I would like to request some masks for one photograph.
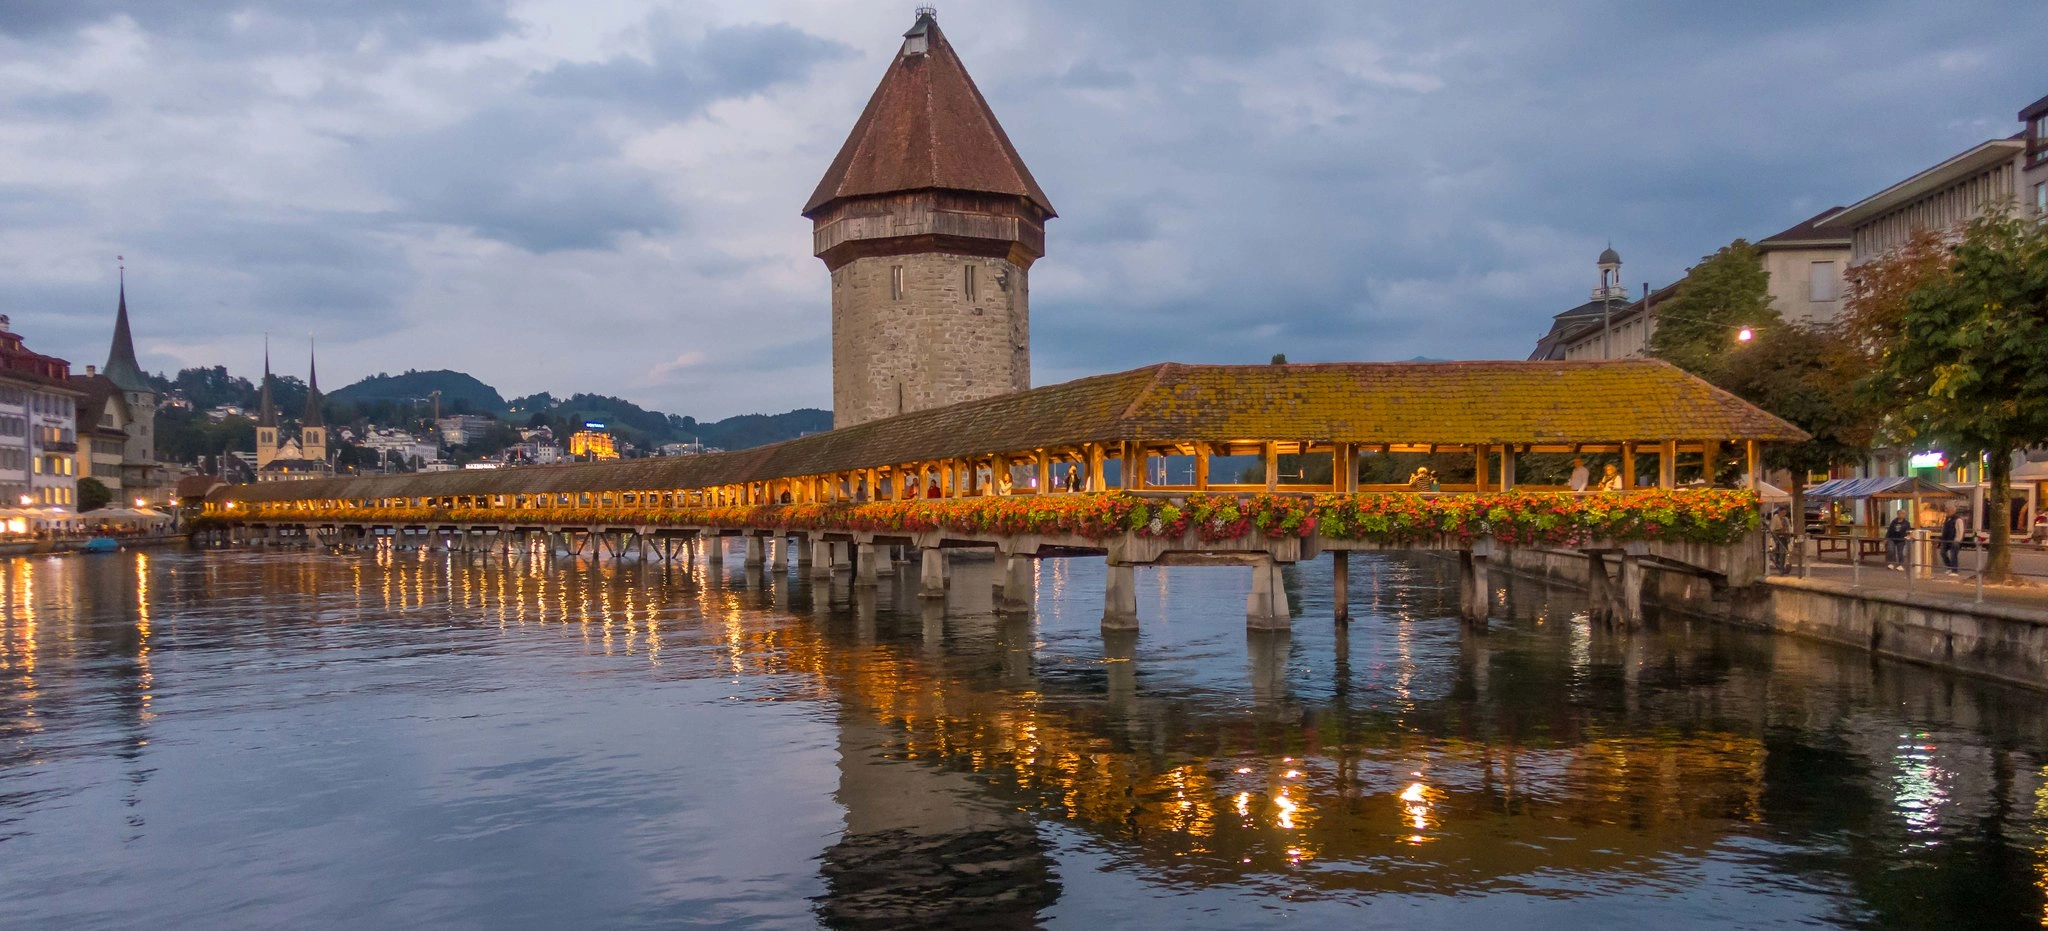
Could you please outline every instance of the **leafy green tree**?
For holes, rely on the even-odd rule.
[[[1883,339],[1875,371],[1864,382],[1870,392],[1891,410],[1885,429],[1901,441],[1936,443],[1953,458],[1984,457],[1993,489],[1985,518],[1992,536],[1986,578],[1996,581],[2010,581],[2010,495],[2012,458],[2019,450],[2048,442],[2048,320],[2048,229],[2042,222],[1995,213],[1970,222],[1946,269],[1931,275],[1908,294],[1896,322],[1877,331]]]
[[[1657,327],[1651,339],[1651,352],[1796,425],[1813,438],[1798,444],[1775,444],[1764,449],[1764,466],[1789,472],[1796,532],[1804,532],[1804,489],[1807,473],[1862,461],[1868,454],[1880,410],[1853,387],[1873,364],[1859,349],[1856,336],[1844,328],[1788,324],[1770,301],[1769,278],[1756,248],[1740,238],[1693,267],[1672,298],[1655,311]],[[1707,481],[1714,480],[1720,464],[1707,464]],[[1748,342],[1736,338],[1745,325],[1753,336]]]
[[[1782,325],[1781,315],[1771,306],[1767,275],[1756,247],[1739,238],[1693,267],[1681,282],[1674,297],[1653,309],[1657,325],[1650,341],[1650,354],[1709,379],[1736,346],[1734,336],[1740,326],[1750,326],[1760,338]]]
[[[108,505],[113,500],[113,493],[106,485],[95,478],[87,477],[78,480],[77,485],[78,508],[81,513],[95,511]]]

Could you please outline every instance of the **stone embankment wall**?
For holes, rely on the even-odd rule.
[[[1877,654],[2048,691],[2048,611],[1930,594],[1876,590],[1825,580],[1776,577],[1746,588],[1717,591],[1707,579],[1680,572],[1653,570],[1646,575],[1643,592],[1644,602],[1741,625],[1865,649]],[[1586,583],[1585,559],[1574,553],[1515,549],[1504,563],[1515,571],[1583,587]]]

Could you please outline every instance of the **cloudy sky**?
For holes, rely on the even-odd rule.
[[[593,390],[700,417],[829,405],[828,279],[798,212],[895,51],[913,3],[826,0],[0,0],[0,306],[34,347],[85,364],[104,360],[118,254],[127,256],[139,351],[149,369],[220,363],[250,374],[272,332],[283,373],[302,373],[305,338],[317,335],[328,388],[380,371],[458,367],[512,394]],[[2015,132],[2014,112],[2047,92],[2048,5],[2035,0],[1914,2],[1248,2],[981,1],[940,5],[939,20],[1058,210],[1032,290],[1036,383],[1163,361],[1524,357],[1552,313],[1585,299],[1597,252],[1612,239],[1631,282],[1664,282],[1730,238],[1765,236],[1833,204],[1849,203],[1983,139]]]

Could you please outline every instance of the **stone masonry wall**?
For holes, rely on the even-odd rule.
[[[834,425],[835,429],[898,414],[1024,390],[1030,386],[1027,270],[1005,259],[940,253],[858,258],[832,273]],[[902,268],[902,297],[892,297],[892,268]],[[975,267],[975,299],[966,298],[966,267]]]

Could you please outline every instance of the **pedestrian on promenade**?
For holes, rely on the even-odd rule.
[[[1074,463],[1067,472],[1067,491],[1078,493],[1084,489],[1082,466],[1078,463]]]
[[[1623,489],[1623,479],[1615,464],[1609,463],[1604,468],[1602,478],[1598,487],[1600,491],[1618,491]]]
[[[1966,519],[1959,509],[1949,509],[1942,522],[1940,534],[1940,556],[1949,576],[1953,577],[1959,574],[1960,539]]]
[[[1767,525],[1772,542],[1771,559],[1774,571],[1781,573],[1786,572],[1792,534],[1792,528],[1788,515],[1787,509],[1781,506],[1772,510]]]
[[[1903,512],[1895,515],[1887,526],[1885,536],[1887,543],[1887,568],[1901,570],[1906,568],[1907,543],[1911,527]]]
[[[926,491],[925,497],[929,499],[936,499],[942,497],[942,493],[938,479],[935,477],[931,479]]]
[[[1430,469],[1425,465],[1417,468],[1406,484],[1411,490],[1420,491],[1429,491],[1436,482]]]
[[[1590,474],[1582,458],[1575,457],[1572,461],[1572,469],[1570,474],[1569,483],[1570,490],[1574,492],[1584,492],[1588,487],[1590,480]]]

